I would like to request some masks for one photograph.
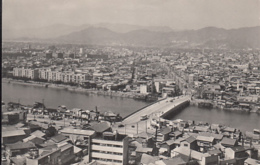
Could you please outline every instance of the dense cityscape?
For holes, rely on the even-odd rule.
[[[2,11],[1,84],[1,164],[6,165],[260,165],[260,39],[259,0],[198,0],[194,1],[182,0],[161,1],[155,0],[79,0],[75,1],[61,0],[7,0],[2,3]]]
[[[182,49],[178,50],[151,48],[133,48],[115,47],[60,45],[52,45],[37,43],[8,43],[3,43],[2,56],[2,81],[6,83],[12,83],[41,86],[45,88],[53,88],[106,95],[117,97],[126,97],[151,102],[157,101],[162,102],[175,103],[171,98],[178,98],[182,95],[190,96],[189,103],[196,106],[207,108],[215,107],[227,111],[243,111],[257,115],[260,111],[259,97],[260,89],[260,52],[251,50]],[[151,114],[140,115],[136,122],[146,121],[146,129],[142,128],[140,124],[136,126],[134,119],[126,119],[112,112],[100,112],[96,109],[92,110],[86,110],[77,108],[67,109],[65,105],[55,108],[48,108],[41,101],[31,105],[23,105],[17,102],[2,103],[2,124],[7,127],[3,131],[4,158],[14,163],[21,162],[28,164],[41,164],[53,162],[52,164],[84,163],[131,164],[162,164],[171,164],[175,162],[179,164],[224,164],[228,163],[239,164],[246,162],[257,162],[260,136],[259,128],[242,132],[238,129],[216,123],[210,123],[198,121],[167,120],[167,115],[163,115],[158,112]],[[130,132],[124,131],[128,125]]]

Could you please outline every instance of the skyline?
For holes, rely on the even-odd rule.
[[[198,29],[211,26],[221,28],[230,29],[246,27],[260,26],[260,13],[259,9],[260,5],[260,1],[256,0],[235,0],[220,0],[216,1],[196,0],[176,0],[172,1],[144,0],[139,1],[135,0],[130,1],[122,0],[107,0],[109,1],[99,0],[94,1],[92,0],[80,0],[76,1],[60,0],[53,1],[47,0],[25,0],[21,1],[15,0],[3,0],[3,16],[2,29],[24,29],[37,28],[55,25],[56,24],[63,24],[77,26],[88,24],[110,23],[115,24],[125,24],[143,26],[167,26],[175,30]]]

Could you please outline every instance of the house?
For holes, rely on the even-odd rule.
[[[18,142],[16,143],[10,144],[6,144],[6,150],[9,156],[13,157],[17,155],[25,154],[26,153],[31,149],[36,148],[34,144],[31,142]]]
[[[214,143],[215,145],[214,137],[202,136],[200,135],[196,138],[200,153],[201,152],[206,152],[213,147]]]
[[[209,130],[209,127],[207,126],[195,126],[193,130],[193,133],[206,132],[210,131]]]
[[[149,133],[145,132],[141,132],[141,133],[134,135],[134,139],[140,143],[141,143],[143,147],[152,147],[154,145],[154,141],[152,137],[153,135]]]
[[[223,135],[226,135],[226,137],[233,137],[233,136],[236,131],[236,129],[231,127],[224,127],[226,128],[222,129],[222,133],[227,133]]]
[[[195,160],[201,165],[205,165],[212,164],[217,165],[218,163],[218,156],[216,155],[211,155],[207,153],[205,153],[197,152],[197,151],[182,147],[178,147],[173,150],[172,151],[171,156],[174,157],[179,155],[181,156],[185,156]]]
[[[2,139],[1,139],[3,144],[6,144],[15,143],[19,141],[23,141],[21,140],[27,137],[27,136],[25,132],[23,131],[25,130],[14,130],[10,131],[3,131],[2,134]]]
[[[180,138],[178,137],[182,137],[182,132],[178,131],[173,131],[175,132],[171,132],[169,135],[169,138],[171,139],[175,139],[173,140]]]
[[[185,139],[185,140],[180,142],[180,146],[182,147],[186,147],[190,149],[195,150],[197,151],[199,148],[197,144],[197,142],[196,138],[195,138],[192,136],[189,137]]]
[[[61,149],[53,149],[55,150],[51,150],[48,152],[43,153],[38,155],[39,156],[33,157],[27,157],[26,160],[26,164],[34,165],[47,164],[61,164],[61,160],[60,157],[61,153]]]
[[[233,147],[238,145],[238,141],[235,139],[228,138],[224,137],[220,142],[222,146],[223,145],[225,147]]]
[[[158,139],[156,140],[160,142],[165,141],[169,139],[169,135],[172,131],[172,129],[168,127],[164,127],[166,128],[162,128],[162,129],[158,131],[156,139]]]
[[[258,150],[257,150],[253,148],[240,146],[235,146],[237,147],[227,148],[225,150],[225,158],[234,159],[238,160],[237,161],[237,164],[240,165],[244,164],[244,161],[248,158],[252,158],[256,159],[258,155]]]
[[[223,138],[223,135],[222,134],[218,134],[207,132],[201,132],[198,134],[203,136],[210,137],[214,137],[214,139],[216,143],[220,142]]]

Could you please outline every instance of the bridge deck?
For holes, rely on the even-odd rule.
[[[129,116],[122,121],[123,124],[131,124],[136,123],[140,121],[142,115],[143,116],[145,115],[149,116],[155,113],[161,113],[163,114],[174,108],[176,106],[188,100],[190,100],[190,96],[181,96],[173,98],[168,98],[164,100],[160,101],[145,108],[140,111],[137,112]],[[170,101],[173,100],[173,102]]]

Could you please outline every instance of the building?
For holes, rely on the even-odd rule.
[[[18,142],[16,143],[10,144],[6,144],[6,150],[9,156],[12,157],[16,157],[14,156],[24,154],[26,153],[31,149],[32,149],[36,148],[34,144],[31,142]]]
[[[62,53],[58,53],[58,58],[64,59],[62,58],[64,58],[64,54]]]
[[[191,161],[192,159],[197,161],[199,163],[197,164],[204,165],[209,165],[209,164],[213,165],[217,165],[218,163],[218,156],[216,155],[211,155],[207,153],[203,153],[197,152],[197,151],[182,147],[178,147],[173,150],[172,151],[171,156],[173,157],[180,156],[178,155],[188,157]]]
[[[89,162],[96,161],[99,163],[103,164],[126,165],[128,164],[128,145],[129,141],[127,136],[125,135],[121,135],[116,132],[115,133],[109,132],[104,132],[102,137],[90,137],[89,140],[89,151],[88,160]]]
[[[140,85],[140,93],[143,94],[147,94],[147,85]]]
[[[6,144],[15,143],[19,141],[23,141],[21,140],[27,137],[27,136],[25,132],[23,131],[25,130],[14,130],[10,131],[3,131],[2,134],[2,138],[1,140],[3,144]]]
[[[71,138],[69,139],[73,139],[76,135],[79,138],[84,139],[84,141],[88,141],[89,137],[91,136],[95,136],[95,131],[91,130],[85,130],[77,129],[69,128],[65,128],[61,130],[60,129],[60,133],[66,137]]]

